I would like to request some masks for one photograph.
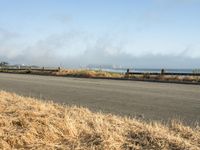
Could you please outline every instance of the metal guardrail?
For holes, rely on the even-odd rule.
[[[181,76],[200,76],[200,73],[181,73],[169,72],[165,72],[165,70],[163,69],[159,72],[161,73],[157,72],[130,72],[128,68],[126,74],[127,75],[142,75],[146,74],[151,75],[166,75]]]

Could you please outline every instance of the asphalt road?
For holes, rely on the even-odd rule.
[[[149,119],[166,121],[172,118],[179,118],[188,123],[197,121],[200,122],[200,85],[189,85],[165,83],[155,83],[135,81],[104,80],[100,79],[86,79],[80,78],[58,77],[49,76],[29,75],[12,74],[0,73],[0,90],[15,92],[22,95],[40,98],[44,100],[51,100],[62,103],[73,105],[85,106],[94,111],[110,112],[115,114],[140,117],[149,120]]]

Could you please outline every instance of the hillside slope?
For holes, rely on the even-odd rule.
[[[0,149],[107,149],[151,149],[172,149],[176,150],[191,149],[196,150],[200,149],[200,128],[198,127],[193,128],[186,126],[179,122],[173,121],[168,125],[164,125],[155,122],[147,123],[134,119],[124,118],[110,114],[94,113],[85,108],[81,108],[74,106],[72,107],[59,105],[52,102],[44,102],[32,98],[24,97],[11,93],[0,91]]]

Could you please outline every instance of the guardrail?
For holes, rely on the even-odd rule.
[[[165,70],[163,69],[159,72],[130,72],[128,68],[126,74],[127,75],[142,75],[146,74],[151,75],[166,75],[181,76],[200,76],[200,73],[181,73],[169,72],[165,72]]]
[[[47,71],[56,72],[60,70],[61,68],[60,67],[56,68],[47,68],[43,67],[39,68],[25,67],[18,68],[4,67],[0,67],[0,71]]]

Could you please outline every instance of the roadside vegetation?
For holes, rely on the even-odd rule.
[[[125,78],[133,79],[137,79],[141,80],[139,79],[144,80],[142,79],[148,80],[163,81],[176,81],[185,82],[183,81],[190,82],[195,82],[193,83],[198,82],[196,83],[200,82],[200,76],[185,76],[169,75],[150,75],[147,73],[145,73],[141,75],[130,75]]]
[[[198,126],[191,127],[183,125],[180,121],[173,121],[166,125],[156,122],[147,123],[143,121],[135,119],[131,119],[126,117],[121,117],[110,114],[94,113],[86,108],[71,106],[60,105],[52,102],[45,102],[35,99],[21,96],[11,93],[0,91],[0,149],[80,149],[90,149],[115,150],[124,149],[128,150],[135,149],[141,150],[146,149],[146,150],[153,149],[157,150],[160,149],[185,150],[196,150],[200,149],[200,127]]]
[[[180,75],[182,76],[172,75],[150,75],[149,73],[139,74],[141,75],[136,74],[132,74],[128,75],[124,72],[125,73],[120,73],[110,72],[99,70],[80,69],[37,69],[14,69],[16,70],[9,69],[11,70],[7,69],[3,68],[4,69],[0,69],[0,72],[9,73],[31,74],[46,75],[62,76],[75,77],[95,78],[108,78],[125,79],[129,79],[146,80],[165,81],[170,81],[189,82],[193,82],[200,83],[200,76],[186,76]],[[198,72],[193,72],[196,73]]]
[[[56,75],[72,76],[77,77],[89,77],[87,78],[95,77],[99,77],[114,78],[124,78],[124,74],[120,73],[116,73],[103,71],[99,70],[85,70],[85,69],[69,70],[63,69],[56,73]]]

